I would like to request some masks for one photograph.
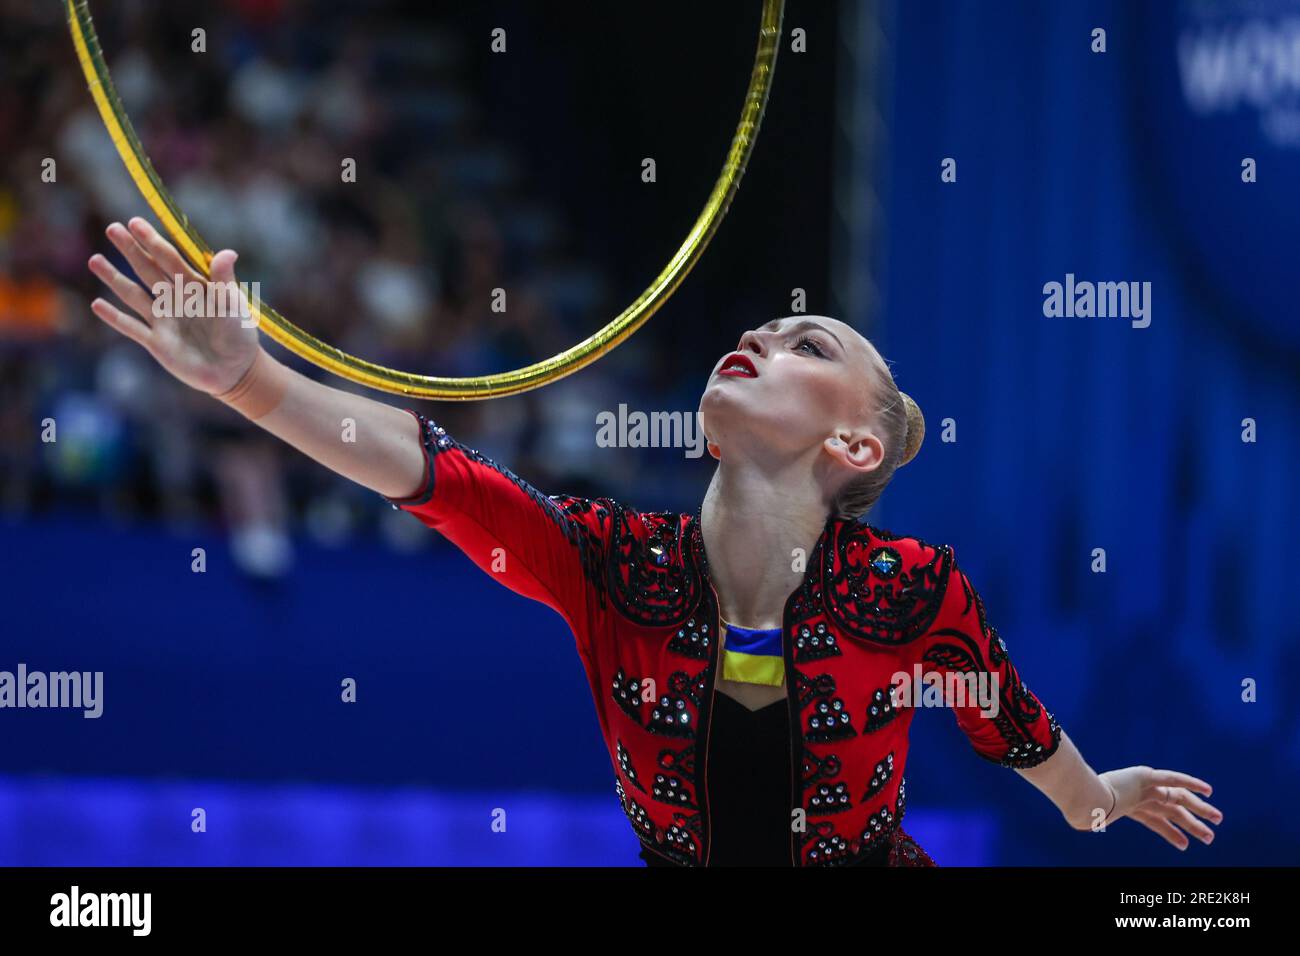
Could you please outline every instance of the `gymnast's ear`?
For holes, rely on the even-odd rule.
[[[883,462],[884,450],[881,440],[871,431],[866,431],[857,436],[847,435],[843,438],[831,437],[824,441],[823,447],[834,458],[849,469],[859,472],[868,472],[874,470]]]

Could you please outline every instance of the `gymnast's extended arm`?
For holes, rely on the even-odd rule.
[[[212,259],[210,282],[190,270],[175,248],[142,218],[134,218],[128,228],[114,222],[106,234],[156,296],[120,272],[100,254],[91,258],[89,267],[138,318],[99,298],[91,308],[105,323],[140,344],[175,378],[228,404],[250,420],[328,468],[372,490],[413,515],[461,549],[475,564],[511,590],[552,607],[567,620],[584,649],[603,601],[599,597],[600,559],[612,521],[613,502],[544,494],[513,473],[456,440],[415,411],[399,408],[313,381],[274,359],[262,349],[247,310],[212,307],[213,314],[175,318],[166,300],[176,277],[222,294],[240,291],[234,279],[235,252],[223,250]],[[216,303],[220,296],[198,300]]]
[[[236,315],[180,316],[181,309],[157,308],[158,298],[122,273],[100,254],[91,258],[89,267],[135,315],[97,298],[91,308],[110,327],[143,346],[163,368],[185,384],[221,399],[265,429],[328,468],[386,497],[404,497],[419,488],[426,474],[418,422],[402,409],[318,383],[277,361],[261,348],[257,329]],[[174,287],[176,275],[207,287],[209,282],[190,269],[176,249],[143,218],[133,218],[128,227],[113,223],[106,234],[150,289],[161,283]],[[234,284],[235,253],[225,249],[214,257],[211,269],[213,282]],[[354,441],[342,441],[342,421],[352,419]]]
[[[1037,766],[1018,769],[1018,773],[1050,799],[1075,830],[1103,830],[1118,819],[1128,817],[1145,826],[1179,849],[1184,851],[1189,845],[1188,833],[1207,844],[1212,842],[1215,832],[1197,817],[1222,823],[1223,813],[1197,795],[1209,796],[1213,791],[1209,783],[1188,774],[1141,765],[1096,774],[1063,731],[1060,746],[1050,758]]]

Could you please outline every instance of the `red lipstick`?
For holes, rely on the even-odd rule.
[[[744,353],[735,352],[726,357],[722,363],[717,374],[721,376],[756,378],[758,374],[754,364]]]

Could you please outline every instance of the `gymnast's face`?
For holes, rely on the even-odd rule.
[[[777,464],[804,457],[820,461],[826,455],[833,466],[825,471],[829,482],[835,485],[878,466],[883,456],[883,444],[875,427],[872,395],[876,394],[876,369],[883,364],[871,343],[844,322],[824,316],[797,315],[774,320],[742,334],[737,350],[719,359],[699,404],[704,432],[709,438],[709,453],[720,460],[749,460]]]

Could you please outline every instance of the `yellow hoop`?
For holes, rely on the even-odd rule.
[[[699,217],[671,260],[642,294],[602,330],[563,352],[525,368],[478,377],[456,378],[418,375],[373,364],[335,348],[302,330],[263,303],[256,311],[260,326],[275,341],[301,357],[348,380],[394,394],[431,399],[478,400],[536,389],[585,367],[627,339],[659,309],[689,273],[712,238],[735,195],[754,146],[772,83],[785,0],[763,0],[757,54],[737,129],[720,175]],[[151,165],[116,92],[89,14],[88,0],[65,0],[73,43],[100,116],[136,186],[184,256],[203,275],[208,277],[212,251],[174,200]]]

